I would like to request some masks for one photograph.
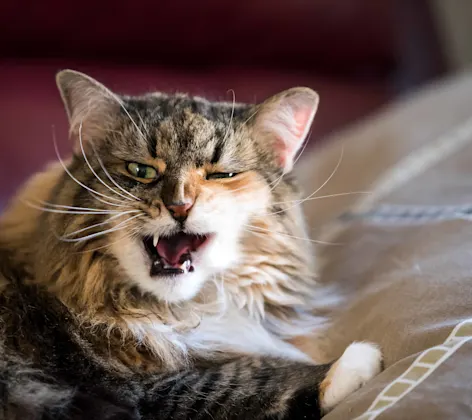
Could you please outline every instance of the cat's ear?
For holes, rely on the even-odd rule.
[[[90,77],[82,73],[71,70],[63,70],[57,74],[56,79],[57,85],[64,103],[68,118],[69,118],[70,132],[76,143],[80,138],[85,143],[90,139],[97,139],[104,135],[106,129],[112,125],[114,117],[119,110],[120,105],[119,98],[112,92],[102,84]]]
[[[256,137],[261,140],[272,149],[277,160],[277,164],[286,172],[291,172],[293,165],[295,156],[304,142],[308,134],[318,106],[319,100],[318,94],[309,88],[297,87],[282,92],[270,98],[258,106],[257,112],[255,116],[254,127]]]

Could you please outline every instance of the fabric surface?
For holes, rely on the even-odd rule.
[[[325,417],[327,420],[362,419],[468,419],[472,417],[472,398],[469,387],[472,370],[472,250],[472,111],[472,75],[465,74],[431,87],[390,107],[380,114],[337,136],[325,147],[306,157],[298,171],[309,191],[326,181],[337,167],[334,174],[316,196],[356,192],[361,193],[309,201],[305,205],[314,236],[337,245],[317,245],[322,266],[320,277],[322,283],[333,284],[346,299],[335,316],[333,324],[320,336],[302,343],[305,349],[319,359],[340,355],[348,344],[356,340],[365,340],[380,344],[385,357],[385,370]]]

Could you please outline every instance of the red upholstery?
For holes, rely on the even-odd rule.
[[[312,137],[317,138],[368,113],[390,98],[388,76],[397,66],[393,40],[390,3],[376,0],[355,0],[334,8],[332,0],[241,0],[111,1],[82,0],[74,3],[58,1],[25,2],[6,0],[0,3],[0,58],[0,205],[28,175],[54,157],[50,125],[55,125],[58,138],[64,152],[68,151],[66,120],[53,77],[57,70],[67,67],[86,72],[115,90],[130,93],[152,89],[168,91],[186,91],[215,98],[231,99],[228,89],[234,89],[236,100],[255,102],[283,89],[304,84],[321,92],[321,102]]]

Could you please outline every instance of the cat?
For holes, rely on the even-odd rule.
[[[299,205],[300,193],[290,171],[307,136],[317,108],[318,95],[309,88],[291,88],[257,105],[210,101],[197,97],[151,93],[140,97],[119,96],[89,76],[68,69],[57,74],[57,82],[69,120],[74,155],[66,161],[61,158],[31,178],[12,201],[0,220],[0,404],[4,419],[317,419],[380,371],[381,351],[371,343],[352,343],[335,363],[317,365],[287,340],[310,332],[320,321],[312,309],[317,299],[316,266]]]

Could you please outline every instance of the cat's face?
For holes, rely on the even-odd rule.
[[[105,239],[107,250],[115,256],[118,272],[123,272],[126,280],[166,301],[173,302],[187,300],[195,296],[205,282],[223,275],[225,271],[237,264],[241,254],[241,239],[249,230],[257,234],[256,221],[278,216],[270,214],[272,203],[286,199],[282,188],[291,189],[279,176],[291,170],[294,156],[304,140],[316,110],[317,95],[309,89],[296,89],[285,92],[258,106],[224,103],[213,103],[202,99],[158,94],[135,98],[118,97],[92,79],[78,73],[66,71],[59,74],[58,81],[70,120],[72,135],[75,141],[75,156],[68,168],[72,177],[65,176],[58,191],[58,197],[74,190],[72,207],[99,209],[104,214],[82,215],[73,223],[66,224],[63,236],[74,245]]]

